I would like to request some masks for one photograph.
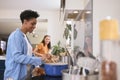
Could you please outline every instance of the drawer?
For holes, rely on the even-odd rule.
[[[0,68],[0,80],[3,80],[4,76],[4,70],[1,70]]]
[[[0,69],[5,69],[5,60],[0,60]]]
[[[0,69],[5,69],[5,66],[3,64],[1,67],[0,65]]]
[[[3,65],[5,65],[5,60],[0,60],[0,66]]]

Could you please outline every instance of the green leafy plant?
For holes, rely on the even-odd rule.
[[[58,45],[54,45],[53,48],[52,52],[50,52],[54,55],[60,55],[60,53],[65,52],[65,48],[60,45],[61,44],[60,41],[56,44]]]
[[[63,39],[64,37],[67,41],[68,37],[71,41],[71,33],[72,27],[71,29],[71,24],[66,24],[66,27],[63,34]],[[74,27],[74,39],[78,38],[77,37],[77,31],[75,27],[75,24]]]
[[[63,38],[65,38],[67,40],[69,37],[71,40],[71,33],[70,35],[71,29],[71,25],[70,24],[66,24],[66,27],[63,34]]]

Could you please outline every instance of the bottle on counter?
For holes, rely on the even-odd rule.
[[[118,21],[113,19],[109,19],[111,18],[103,20],[100,22],[100,47],[101,55],[103,58],[101,65],[100,74],[100,80],[117,80],[117,64],[115,59],[116,55],[117,53],[118,55],[118,51],[115,49],[118,49],[119,45],[118,42],[119,44],[119,40],[118,25]]]

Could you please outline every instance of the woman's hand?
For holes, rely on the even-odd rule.
[[[46,58],[49,59],[52,57],[51,54],[45,54]]]
[[[47,56],[42,54],[41,56],[40,56],[43,61],[45,62],[47,58]]]

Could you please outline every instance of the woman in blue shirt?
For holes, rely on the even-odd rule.
[[[33,57],[32,54],[32,48],[29,42],[26,37],[26,33],[30,33],[35,29],[37,21],[37,19],[39,16],[39,14],[35,11],[30,10],[26,10],[22,12],[21,11],[20,17],[22,24],[22,26],[19,30],[19,28],[15,30],[15,31],[11,33],[8,39],[7,50],[5,65],[6,69],[5,67],[4,78],[4,80],[24,80],[26,79],[27,71],[27,65],[33,65],[38,66],[36,65],[41,65],[46,57],[38,58],[40,57]]]

